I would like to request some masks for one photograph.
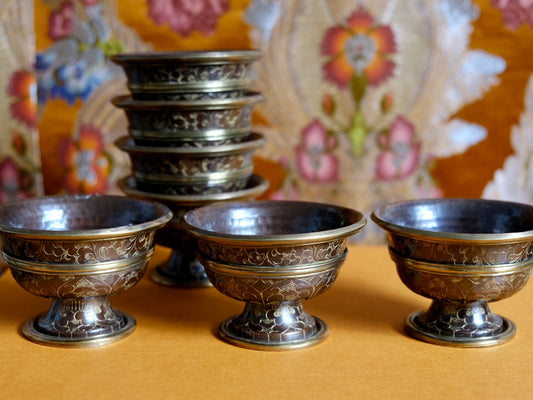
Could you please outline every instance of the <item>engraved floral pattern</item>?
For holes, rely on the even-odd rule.
[[[49,262],[57,264],[75,264],[94,263],[134,257],[144,253],[153,246],[153,239],[156,232],[152,231],[150,232],[145,232],[123,239],[105,239],[100,241],[88,240],[42,240],[29,239],[16,237],[4,236],[3,240],[4,252],[14,257],[30,261]]]
[[[236,129],[243,132],[249,131],[252,125],[251,121],[253,105],[248,105],[241,108],[206,110],[187,110],[166,108],[156,109],[141,110],[134,108],[125,110],[129,123],[131,129],[140,130],[173,133],[189,133],[198,134],[198,131],[203,131],[217,129]]]
[[[398,272],[401,279],[404,284],[416,293],[428,298],[447,301],[451,300],[458,301],[470,301],[481,300],[494,301],[503,299],[511,296],[523,288],[528,281],[531,273],[531,269],[510,274],[505,275],[487,276],[463,276],[451,274],[440,274],[432,272],[426,272],[418,270],[403,265],[398,267]]]
[[[142,83],[150,83],[150,85],[159,83],[176,85],[177,84],[189,85],[193,83],[212,81],[222,81],[232,86],[240,82],[244,86],[249,84],[252,67],[252,64],[223,64],[221,65],[189,66],[180,67],[173,63],[166,65],[157,65],[148,67],[144,66],[132,66],[126,70],[127,75],[135,85],[142,85]]]
[[[175,178],[180,177],[190,177],[206,175],[215,172],[224,172],[247,167],[253,165],[253,155],[254,149],[245,153],[214,157],[208,157],[204,152],[195,157],[187,157],[183,154],[178,153],[174,154],[163,153],[161,154],[139,153],[130,153],[130,157],[132,162],[132,168],[135,173],[162,175],[170,176]]]
[[[390,233],[389,238],[391,247],[404,256],[410,258],[456,265],[496,265],[508,263],[516,263],[528,260],[533,258],[533,241],[524,241],[512,243],[504,243],[497,245],[494,244],[456,243],[433,242],[391,234]]]
[[[314,274],[310,276],[305,276],[299,277],[296,271],[294,275],[297,277],[283,278],[272,278],[266,277],[262,278],[255,276],[250,277],[234,276],[226,272],[220,272],[214,267],[207,267],[206,270],[207,275],[215,287],[223,293],[238,300],[255,302],[259,302],[264,304],[276,302],[302,300],[309,299],[322,293],[329,289],[336,279],[338,275],[340,265],[337,265],[326,271]]]
[[[270,246],[261,247],[256,245],[251,247],[239,245],[218,244],[199,239],[198,244],[199,250],[202,255],[209,259],[215,259],[222,262],[241,265],[264,266],[279,266],[277,267],[304,265],[331,259],[340,255],[345,251],[346,245],[346,239],[343,238],[324,243],[308,245],[306,244],[300,245],[269,247]]]

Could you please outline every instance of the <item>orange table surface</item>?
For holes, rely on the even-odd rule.
[[[352,246],[338,279],[329,291],[304,303],[306,310],[329,324],[330,333],[327,339],[318,345],[304,349],[276,352],[243,349],[223,342],[215,335],[218,322],[242,310],[243,303],[226,297],[213,288],[195,289],[179,289],[160,286],[149,280],[148,273],[134,289],[110,299],[113,306],[134,316],[137,321],[136,331],[123,339],[103,347],[77,349],[50,347],[35,344],[22,337],[19,331],[23,322],[48,308],[50,301],[27,293],[15,283],[9,272],[0,277],[0,392],[2,399],[110,399],[295,399],[300,398],[353,399],[448,399],[453,398],[524,399],[533,397],[533,312],[533,282],[511,298],[491,304],[491,309],[513,320],[517,326],[517,334],[510,342],[496,347],[469,349],[433,345],[410,338],[403,331],[403,319],[409,312],[427,307],[430,301],[411,292],[401,283],[385,246]],[[149,268],[168,257],[168,249],[158,247]]]

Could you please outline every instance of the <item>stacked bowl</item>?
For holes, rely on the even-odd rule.
[[[169,259],[152,270],[152,279],[158,283],[171,286],[194,287],[210,285],[203,267],[197,260],[195,240],[189,235],[182,219],[186,212],[198,207],[221,201],[254,199],[267,189],[269,182],[254,173],[253,152],[265,143],[264,135],[252,131],[252,115],[254,106],[264,98],[261,94],[249,90],[253,63],[261,56],[258,50],[226,50],[217,51],[163,52],[113,55],[112,60],[124,69],[130,94],[113,97],[113,104],[124,111],[128,121],[128,134],[117,139],[115,144],[130,157],[132,174],[119,181],[119,187],[129,196],[159,201],[172,208],[174,219],[156,235],[156,243],[173,249]]]

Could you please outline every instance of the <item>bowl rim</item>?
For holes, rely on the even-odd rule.
[[[144,198],[176,206],[201,206],[217,202],[256,197],[264,193],[269,188],[270,184],[268,180],[261,176],[253,173],[249,178],[249,182],[255,180],[256,184],[251,187],[246,187],[240,190],[204,195],[205,194],[189,195],[173,195],[151,192],[143,191],[137,188],[134,177],[130,175],[122,178],[117,183],[121,190],[131,197]]]
[[[233,64],[234,63],[249,63],[260,59],[262,55],[262,51],[258,49],[216,49],[212,50],[201,50],[169,51],[138,52],[114,54],[110,56],[111,60],[117,64],[122,65],[133,65],[137,66],[147,64],[156,64],[177,63],[205,65]]]
[[[141,145],[136,144],[134,138],[130,135],[124,135],[116,139],[114,143],[118,148],[128,153],[158,154],[182,156],[197,157],[216,157],[226,155],[236,155],[256,149],[262,146],[266,143],[266,135],[256,132],[252,132],[240,142],[224,144],[216,146],[190,147],[172,147]]]
[[[155,109],[159,110],[164,109],[176,109],[181,111],[188,110],[222,110],[238,108],[242,108],[246,106],[253,106],[265,99],[263,93],[252,91],[247,91],[243,96],[220,99],[215,99],[177,100],[140,100],[134,99],[132,94],[123,94],[112,97],[111,102],[115,107],[127,110],[145,110],[149,111]]]
[[[0,221],[0,236],[7,235],[41,240],[52,239],[57,239],[66,240],[73,239],[77,240],[82,239],[117,238],[142,233],[140,232],[159,229],[172,219],[172,211],[165,205],[156,201],[136,198],[120,195],[98,194],[63,194],[61,195],[52,195],[38,196],[20,200],[15,200],[0,204],[0,208],[5,208],[14,207],[23,203],[29,204],[49,201],[54,200],[88,201],[92,199],[103,198],[111,199],[114,201],[129,201],[139,203],[150,204],[158,210],[160,215],[156,218],[148,221],[135,224],[106,228],[59,230],[37,229],[12,226],[8,224],[4,224]]]
[[[481,204],[499,204],[512,205],[530,208],[533,212],[533,206],[523,203],[503,200],[476,198],[464,198],[454,197],[452,198],[436,198],[404,200],[387,203],[375,209],[371,214],[371,220],[386,231],[396,235],[409,237],[425,241],[429,241],[446,240],[452,242],[465,242],[483,244],[531,240],[533,239],[533,230],[529,230],[516,232],[492,233],[471,233],[436,231],[405,226],[391,222],[384,218],[383,213],[388,209],[407,205],[428,204],[462,202],[466,201]]]
[[[230,201],[222,203],[214,203],[188,211],[183,218],[189,232],[198,237],[219,242],[230,243],[242,245],[279,243],[284,245],[289,244],[316,244],[322,242],[328,242],[339,238],[351,236],[361,230],[366,224],[366,219],[363,213],[357,210],[350,208],[327,203],[295,200],[256,200],[254,201]],[[199,227],[190,222],[193,215],[201,212],[208,208],[213,209],[220,208],[243,207],[253,207],[264,205],[268,207],[277,207],[281,208],[288,205],[304,207],[320,207],[333,208],[347,212],[353,215],[357,220],[351,224],[338,228],[322,230],[314,232],[287,234],[248,235],[214,232]]]

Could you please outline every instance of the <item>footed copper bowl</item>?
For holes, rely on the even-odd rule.
[[[142,278],[148,262],[153,253],[155,231],[169,221],[172,215],[169,209],[162,204],[119,196],[105,196],[95,195],[81,196],[60,196],[38,197],[0,205],[0,234],[3,244],[3,256],[18,284],[32,294],[53,299],[49,311],[27,322],[23,327],[23,333],[27,338],[40,344],[77,347],[85,347],[103,345],[119,339],[132,332],[136,324],[135,319],[126,313],[113,309],[108,297],[130,289]]]
[[[252,202],[232,202],[209,205],[188,212],[183,218],[192,235],[196,237],[198,248],[198,257],[213,285],[224,294],[246,303],[243,312],[222,322],[219,327],[219,335],[230,343],[247,348],[270,350],[280,350],[306,347],[318,343],[328,335],[329,330],[326,323],[316,317],[309,315],[303,308],[302,301],[318,295],[329,289],[334,282],[347,255],[346,239],[362,229],[366,221],[360,212],[346,208],[317,203],[292,201],[256,201]]]
[[[133,53],[116,54],[111,56],[112,61],[121,66],[125,73],[128,81],[128,86],[135,99],[188,100],[203,98],[219,99],[223,98],[234,97],[247,89],[251,82],[251,74],[254,62],[260,58],[261,54],[259,50],[244,50],[235,50],[189,51],[173,52]]]
[[[264,99],[260,93],[247,92],[242,96],[237,98],[178,101],[147,101],[136,100],[129,96],[118,96],[112,99],[112,103],[117,107],[123,109],[127,118],[129,133],[138,145],[177,147],[196,147],[213,146],[221,144],[238,142],[252,131],[252,115],[255,105]]]
[[[515,324],[510,320],[491,312],[488,303],[507,298],[523,288],[529,279],[533,262],[533,207],[525,204],[492,200],[472,199],[434,199],[399,202],[383,206],[373,212],[371,219],[388,232],[389,250],[402,282],[416,293],[433,300],[428,310],[415,312],[408,316],[405,324],[407,333],[418,339],[437,344],[465,347],[480,347],[496,345],[507,341],[512,338],[516,330]]]
[[[213,194],[243,189],[248,179],[253,173],[253,157],[255,150],[265,143],[264,135],[257,133],[252,133],[242,142],[218,146],[185,148],[179,147],[157,147],[136,145],[130,137],[124,136],[116,140],[115,144],[122,150],[128,153],[131,161],[132,173],[140,189],[145,191],[171,195],[194,195]]]

